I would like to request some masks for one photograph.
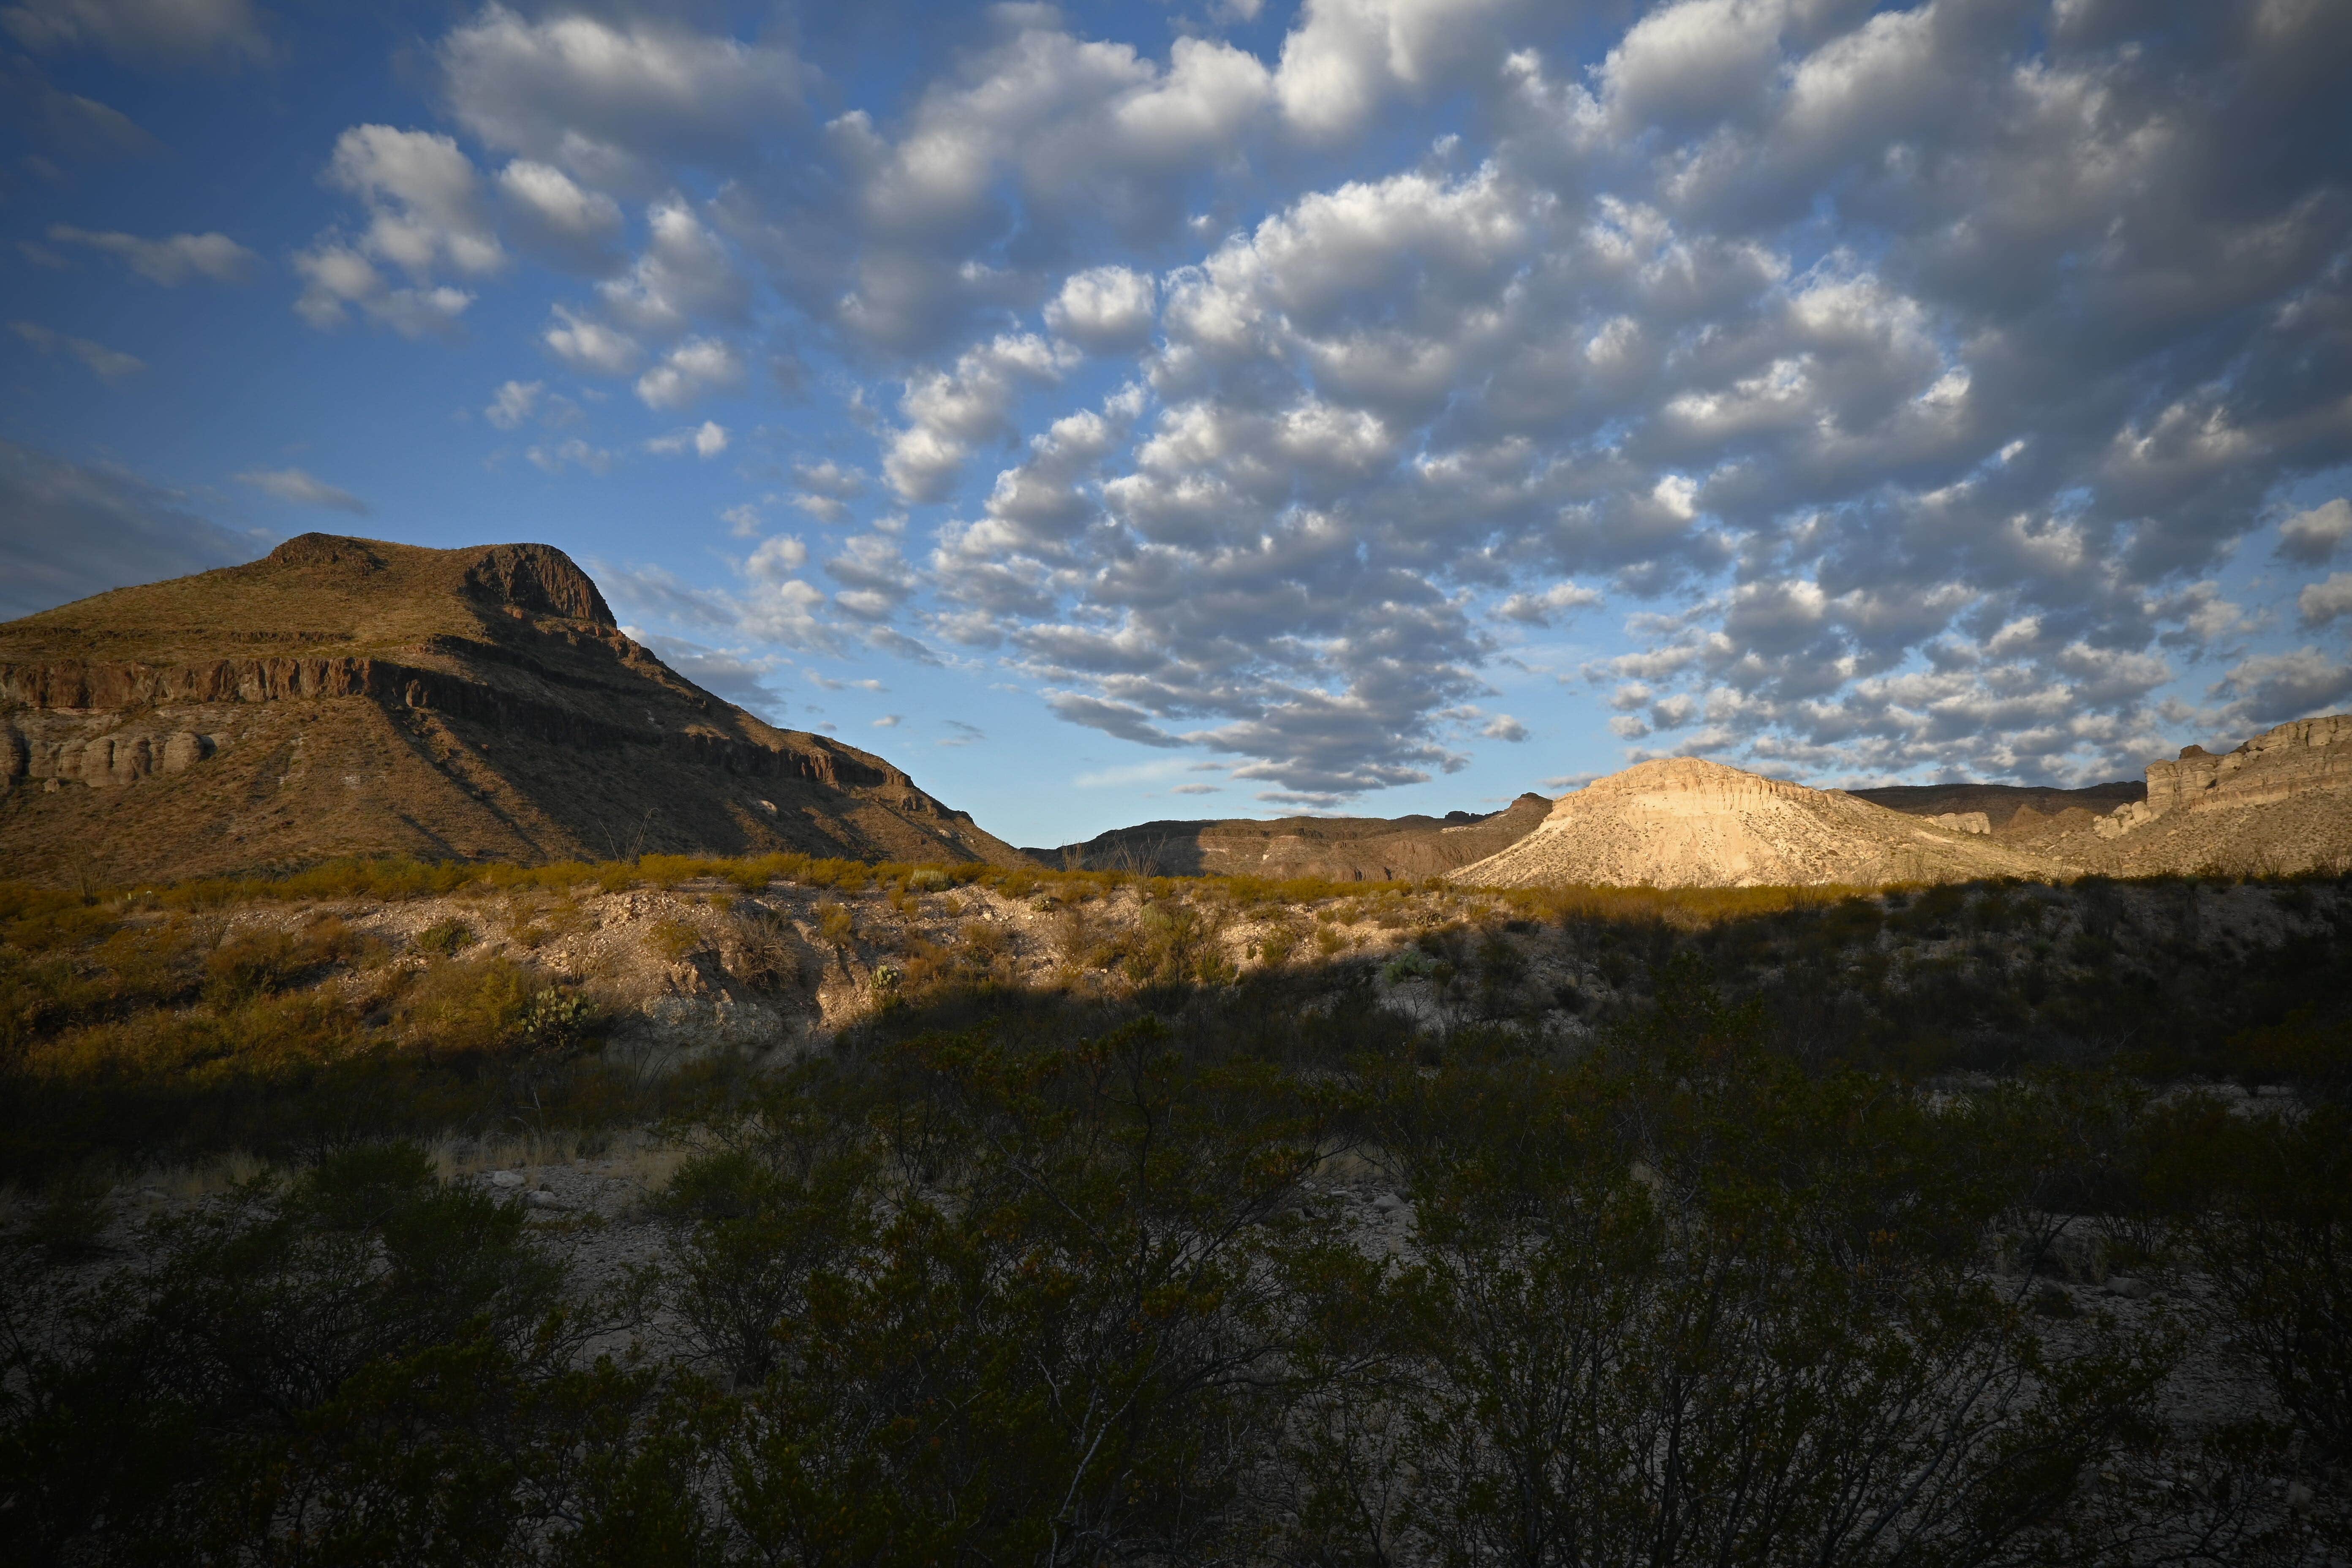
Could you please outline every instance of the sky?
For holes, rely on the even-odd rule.
[[[1659,756],[1698,755],[1822,785],[1961,779],[2085,784],[2352,700],[2352,14],[2340,0],[1143,0],[1100,5],[286,4],[277,0],[0,0],[0,616],[244,559],[311,529],[439,546],[544,540],[593,573],[625,626],[682,673],[771,720],[876,751],[1006,840],[1049,847],[1145,818],[1489,809]]]

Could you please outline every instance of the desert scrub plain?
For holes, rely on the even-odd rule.
[[[10,1207],[0,1273],[0,1533],[28,1562],[1738,1563],[2324,1563],[2347,1561],[2352,1426],[2352,900],[2341,878],[1806,889],[1512,891],[868,865],[782,858],[539,868],[344,864],[277,880],[73,893],[11,888],[0,904],[0,1026]]]

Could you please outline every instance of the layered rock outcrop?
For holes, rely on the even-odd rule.
[[[2101,837],[2116,839],[2174,813],[2239,810],[2314,795],[2352,792],[2352,715],[2335,715],[2297,721],[2278,726],[2219,756],[2193,744],[2182,750],[2177,760],[2152,762],[2147,769],[2147,791],[2145,800],[2128,805],[2100,819],[2095,829]]]
[[[163,732],[140,728],[122,732],[52,740],[27,734],[21,718],[0,732],[0,778],[11,782],[22,779],[55,785],[71,782],[100,788],[126,785],[153,775],[180,773],[218,752],[222,742],[218,738],[182,729]]]

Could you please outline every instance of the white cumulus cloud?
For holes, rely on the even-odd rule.
[[[635,382],[636,395],[648,406],[659,409],[682,409],[709,393],[740,390],[745,379],[743,362],[734,347],[723,340],[704,337],[690,339],[673,349]]]

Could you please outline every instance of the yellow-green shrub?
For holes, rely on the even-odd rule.
[[[494,954],[468,960],[453,960],[434,965],[418,975],[395,1002],[393,1023],[404,1043],[437,1055],[480,1054],[506,1048],[517,1041],[534,995],[543,987],[529,973],[509,960]]]

